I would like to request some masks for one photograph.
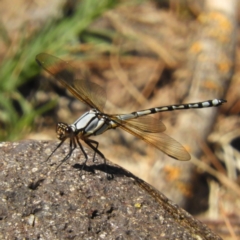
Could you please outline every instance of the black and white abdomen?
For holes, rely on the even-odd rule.
[[[82,132],[83,137],[84,136],[99,135],[101,134],[112,127],[109,123],[108,119],[95,109],[91,109],[91,110],[85,113],[72,124],[71,127],[75,132]]]

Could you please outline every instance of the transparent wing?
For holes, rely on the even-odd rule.
[[[92,108],[95,108],[103,113],[103,108],[105,104],[106,100],[106,93],[104,89],[95,83],[83,79],[82,76],[77,75],[78,70],[73,67],[68,63],[54,56],[45,53],[41,53],[36,56],[36,60],[38,64],[51,74],[66,88],[77,98],[81,101],[87,104]]]
[[[148,129],[147,130],[147,126],[143,123],[143,128],[141,128],[141,124],[134,125],[134,121],[130,120],[131,124],[129,124],[129,120],[127,121],[123,121],[113,119],[119,123],[119,127],[124,130],[139,138],[143,140],[147,143],[155,147],[164,153],[173,158],[182,161],[186,161],[191,159],[189,158],[191,158],[189,154],[182,145],[172,138],[167,135],[163,133],[159,133],[162,131],[157,131],[157,127],[152,129],[150,125]],[[140,117],[139,120],[141,119]]]
[[[136,129],[140,131],[152,133],[156,133],[165,131],[166,129],[165,125],[159,120],[155,118],[148,116],[143,116],[138,118],[132,119],[130,119],[122,121],[118,119],[118,122],[123,123],[123,125],[126,125],[132,128],[132,129]],[[117,116],[118,115],[114,116],[117,117]]]

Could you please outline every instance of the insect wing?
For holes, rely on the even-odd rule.
[[[102,111],[106,101],[106,93],[104,89],[97,84],[93,82],[83,79],[81,75],[77,74],[78,70],[73,67],[68,63],[54,56],[45,53],[41,53],[36,56],[36,60],[38,64],[51,74],[66,88],[77,98],[81,101],[87,104],[92,108],[96,108],[97,110]]]
[[[81,94],[82,98],[84,98],[84,102],[85,102],[90,106],[102,112],[106,102],[106,93],[104,89],[102,87],[95,83],[90,81],[79,80],[75,80],[74,82],[74,86],[78,93]]]
[[[148,116],[141,116],[141,117],[120,121],[123,125],[128,125],[126,126],[133,128],[131,129],[136,129],[140,131],[152,133],[156,133],[165,131],[166,129],[165,125],[159,120],[155,118]],[[119,119],[117,120],[119,123]]]
[[[189,154],[182,145],[172,138],[167,135],[163,133],[159,133],[153,132],[150,127],[150,131],[143,131],[143,130],[132,126],[132,124],[128,124],[128,121],[122,121],[118,124],[120,125],[119,127],[137,137],[143,140],[147,143],[155,147],[164,153],[173,158],[181,161],[185,161],[190,160],[191,156]]]

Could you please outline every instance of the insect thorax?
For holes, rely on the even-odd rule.
[[[85,113],[81,116],[71,125],[69,125],[69,126],[75,134],[80,134],[83,136],[88,137],[92,135],[99,135],[111,128],[112,128],[111,120],[108,117],[108,116],[102,113],[95,109],[91,109],[91,110]]]

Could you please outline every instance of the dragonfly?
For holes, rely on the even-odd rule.
[[[87,154],[82,145],[81,141],[85,142],[94,152],[93,161],[97,153],[99,155],[103,158],[106,166],[106,161],[105,157],[98,148],[100,143],[90,138],[91,137],[102,134],[108,130],[119,128],[139,138],[171,157],[177,160],[184,161],[190,160],[190,155],[182,145],[178,142],[164,133],[163,133],[166,129],[165,125],[160,121],[148,115],[166,111],[192,109],[214,107],[220,106],[227,101],[223,99],[218,99],[208,100],[201,102],[155,107],[126,114],[108,114],[104,112],[104,108],[106,101],[106,92],[104,88],[99,85],[76,74],[76,68],[69,63],[47,53],[41,53],[36,56],[36,60],[39,65],[50,74],[68,90],[80,101],[88,105],[91,109],[78,118],[73,124],[68,124],[61,122],[57,123],[56,130],[57,137],[60,141],[60,142],[47,159],[48,161],[58,148],[68,139],[70,139],[69,150],[68,154],[65,156],[60,165],[68,159],[69,159],[75,149],[79,146],[85,157],[84,167],[88,159]]]

